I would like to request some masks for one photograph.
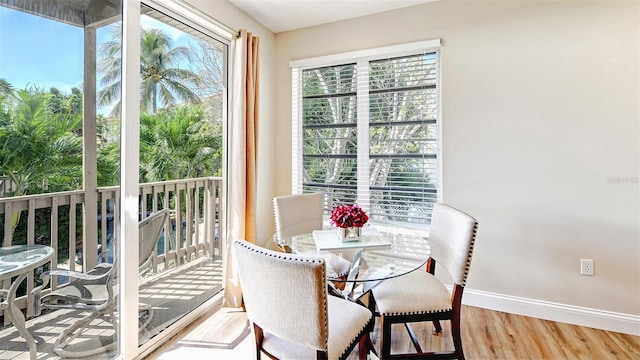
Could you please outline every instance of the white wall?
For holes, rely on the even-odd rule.
[[[275,38],[272,32],[252,18],[225,0],[185,0],[190,4],[215,19],[236,30],[245,29],[260,38],[259,49],[259,60],[260,74],[258,148],[258,165],[257,216],[258,242],[262,245],[268,244],[274,231],[274,219],[271,201],[274,195],[273,183],[276,178],[274,172],[276,159],[273,155],[273,151],[275,140],[273,123],[275,111],[275,68],[274,63],[275,55]]]
[[[444,182],[444,201],[472,214],[479,220],[479,232],[466,295],[481,305],[526,313],[558,320],[581,323],[575,316],[566,318],[558,312],[543,313],[558,306],[575,314],[607,318],[582,324],[640,334],[640,228],[639,155],[640,11],[639,2],[439,2],[304,29],[276,34],[275,83],[275,153],[281,154],[273,173],[276,194],[290,194],[291,76],[288,61],[330,54],[437,38],[442,39],[442,107]],[[579,259],[588,258],[595,260],[595,277],[580,276]],[[620,319],[631,323],[629,328],[606,325],[606,321]]]

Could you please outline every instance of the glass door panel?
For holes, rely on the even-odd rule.
[[[110,151],[119,147],[117,132],[110,133],[107,128],[119,128],[119,119],[100,110],[98,97],[99,79],[97,50],[102,40],[101,34],[106,27],[121,21],[122,6],[119,0],[63,0],[29,1],[0,0],[0,141],[2,148],[0,155],[0,231],[2,246],[33,245],[51,247],[55,252],[51,261],[31,271],[17,290],[14,304],[25,312],[27,331],[37,339],[37,355],[68,356],[88,356],[107,359],[116,357],[117,332],[111,314],[117,314],[115,299],[117,295],[108,291],[118,287],[113,269],[114,256],[111,250],[118,218],[119,153]],[[27,342],[0,311],[0,357],[19,357]],[[80,291],[83,300],[77,301],[67,295],[88,288],[100,291]],[[82,278],[85,273],[100,274],[89,284]],[[2,278],[0,286],[7,289],[12,278]],[[114,74],[114,81],[120,81],[119,75]],[[39,296],[32,296],[34,288]]]
[[[140,272],[139,301],[141,305],[140,344],[144,344],[222,290],[222,264],[220,242],[220,198],[222,182],[223,131],[225,118],[227,45],[188,25],[185,19],[178,19],[144,4],[141,8],[140,93],[140,216],[141,220],[163,209],[170,209],[170,214],[158,239],[140,236],[141,262],[144,258],[145,249],[152,248],[152,255]]]
[[[115,322],[135,321],[139,330],[138,345],[142,346],[222,290],[221,225],[224,221],[222,194],[223,134],[226,119],[228,46],[198,27],[147,6],[141,5],[140,72],[140,131],[138,220],[144,225],[146,219],[164,208],[170,211],[158,235],[148,237],[143,229],[139,238],[140,255],[151,245],[150,257],[141,257],[138,272],[139,304],[138,319],[120,319],[118,292],[123,277],[117,270],[123,204],[120,199],[122,104],[123,65],[122,2],[117,0],[63,0],[29,1],[0,0],[0,141],[3,147],[0,157],[0,246],[45,245],[56,250],[52,260],[34,270],[17,290],[15,303],[25,312],[27,330],[38,340],[37,354],[89,356],[98,359],[112,359],[121,354]],[[42,285],[42,301],[82,283],[71,283],[71,273],[52,277],[45,285],[39,277],[47,270],[74,271],[78,273],[108,274],[86,285],[101,289],[85,309],[47,306],[34,310],[39,300],[27,294]],[[24,340],[0,309],[0,356],[25,351]],[[80,334],[69,339],[69,344],[53,347],[58,335],[73,333]],[[0,286],[7,290],[14,278],[0,278]]]

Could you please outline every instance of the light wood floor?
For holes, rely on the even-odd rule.
[[[466,359],[636,359],[640,359],[640,337],[510,314],[472,307],[464,306],[462,314],[462,334]],[[193,324],[166,345],[152,354],[147,359],[171,360],[200,359],[254,359],[253,346],[253,337],[249,329],[245,313],[236,309],[221,309],[206,316]],[[413,328],[420,335],[422,347],[432,349],[452,346],[448,332],[448,322],[443,322],[443,335],[432,335],[432,324],[419,324]],[[392,344],[392,353],[413,349],[410,341],[403,327],[394,328]],[[377,328],[372,335],[375,346],[379,346]],[[357,349],[350,355],[349,360],[357,359]]]

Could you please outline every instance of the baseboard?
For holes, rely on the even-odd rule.
[[[543,319],[623,333],[632,335],[640,336],[640,316],[595,309],[513,296],[465,288],[463,299],[463,304],[472,306]]]

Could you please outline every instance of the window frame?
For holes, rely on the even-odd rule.
[[[369,62],[396,57],[410,56],[430,52],[436,53],[439,64],[441,64],[441,44],[440,39],[429,40],[376,48],[291,61],[289,65],[291,69],[292,81],[292,194],[299,194],[303,192],[302,180],[303,162],[303,103],[302,74],[304,70],[322,67],[342,65],[353,63],[358,70],[358,83],[360,83],[360,77],[369,77]],[[369,171],[369,162],[361,159],[361,144],[369,150],[369,132],[361,129],[369,127],[369,101],[368,90],[364,95],[360,94],[360,85],[358,85],[357,106],[357,113],[358,173]],[[438,64],[438,75],[436,83],[437,99],[436,147],[437,167],[436,202],[442,202],[442,183],[443,175],[442,152],[442,91],[441,86],[442,68]],[[357,194],[358,202],[365,210],[369,210],[369,182],[358,175],[358,187]],[[405,227],[425,230],[425,223],[396,222]],[[360,71],[364,68],[364,73]]]

